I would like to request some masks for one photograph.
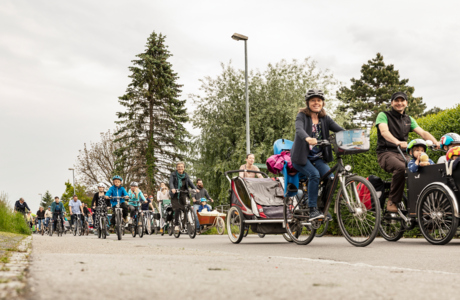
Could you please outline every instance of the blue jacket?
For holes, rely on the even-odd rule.
[[[409,171],[413,173],[418,172],[419,164],[418,166],[415,162],[417,161],[414,159],[413,159],[408,163],[408,167]],[[434,163],[430,158],[429,161],[430,165],[433,165]]]
[[[198,212],[207,211],[211,211],[211,207],[208,205],[202,206],[204,205],[200,205],[199,209],[198,207]]]
[[[141,204],[146,200],[142,192],[142,191],[139,190],[138,196],[140,197],[138,198],[137,199],[135,193],[130,190],[129,189],[128,195],[130,199],[129,198],[128,204],[136,207],[139,206],[139,202],[140,200]]]
[[[109,188],[110,189],[106,192],[106,196],[111,197],[116,197],[118,196],[123,197],[128,196],[128,194],[123,186],[117,187],[114,185]],[[116,206],[117,202],[117,199],[110,199],[110,200],[112,207]],[[120,203],[126,202],[125,201],[124,199],[120,199]]]

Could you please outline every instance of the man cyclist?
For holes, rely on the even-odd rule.
[[[395,92],[391,98],[391,110],[386,112],[380,112],[377,117],[376,122],[378,137],[377,149],[378,163],[385,171],[393,174],[389,196],[387,204],[387,211],[394,212],[398,211],[397,205],[401,202],[405,185],[405,162],[397,149],[398,145],[403,150],[407,148],[408,134],[413,131],[426,140],[430,140],[439,147],[439,143],[431,134],[420,127],[413,118],[405,114],[405,110],[408,105],[407,95],[403,92]]]
[[[23,198],[21,198],[15,202],[14,210],[23,214],[24,216],[26,213],[26,208],[27,210],[27,211],[31,211],[27,204]]]
[[[196,224],[197,232],[200,233],[200,224],[198,219],[197,212],[201,205],[201,199],[204,198],[212,202],[213,202],[213,198],[212,200],[208,192],[204,187],[202,179],[197,179],[197,186],[196,186],[199,192],[196,193],[193,202],[193,208],[196,218]]]
[[[56,195],[55,200],[51,205],[51,212],[53,216],[53,228],[54,232],[56,229],[56,225],[58,216],[60,216],[61,217],[62,227],[64,230],[64,220],[63,213],[65,210],[62,202],[60,202],[59,196],[58,198]]]
[[[73,200],[69,201],[69,209],[71,216],[71,222],[70,222],[72,226],[76,226],[76,224],[74,220],[78,221],[80,219],[81,225],[82,223],[82,229],[84,226],[84,222],[83,218],[84,214],[83,206],[77,195],[73,195]]]

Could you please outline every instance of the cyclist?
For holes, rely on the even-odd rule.
[[[448,133],[444,135],[443,135],[440,140],[440,145],[441,149],[447,152],[448,151],[452,148],[456,146],[460,146],[460,135],[459,135],[455,133]],[[444,164],[446,161],[446,156],[444,155],[438,159],[437,163],[440,164],[440,163]]]
[[[130,215],[131,219],[127,222],[130,224],[132,223],[132,219],[133,219],[136,213],[136,208],[140,207],[139,206],[140,201],[141,203],[147,202],[142,192],[138,187],[138,183],[136,182],[132,182],[130,186],[131,187],[128,193],[129,199],[128,203],[129,207]]]
[[[200,212],[200,213],[204,211],[205,212],[211,212],[212,210],[212,209],[208,204],[207,206],[207,202],[206,198],[202,198],[200,199],[201,203],[200,207],[198,208],[198,212]]]
[[[320,178],[330,170],[327,163],[333,161],[332,151],[330,145],[322,148],[316,146],[318,140],[329,139],[329,131],[337,132],[345,130],[330,117],[326,113],[324,109],[325,103],[325,98],[322,90],[314,89],[310,89],[305,96],[306,107],[301,109],[297,115],[295,124],[296,128],[296,133],[294,143],[292,147],[291,156],[292,163],[295,169],[308,178],[308,204],[310,213],[309,216],[310,220],[324,218],[324,214],[319,211],[317,207],[317,203],[319,183]]]
[[[39,209],[36,214],[37,216],[37,220],[38,230],[41,231],[43,224],[44,226],[45,215],[46,211],[44,210],[43,206],[40,206]]]
[[[98,183],[98,189],[99,191],[94,194],[93,199],[91,205],[94,211],[96,207],[100,207],[101,209],[100,210],[96,210],[96,214],[95,212],[94,216],[93,224],[94,234],[97,235],[97,228],[99,228],[99,220],[101,216],[105,218],[107,218],[107,210],[103,208],[110,208],[110,201],[104,198],[105,195],[104,188],[105,187],[103,183]],[[106,229],[106,235],[109,236],[109,232],[107,228]]]
[[[120,208],[122,208],[122,215],[125,222],[126,223],[127,223],[128,207],[125,202],[125,199],[129,199],[129,198],[128,194],[123,186],[121,186],[122,181],[122,177],[117,175],[116,175],[112,178],[113,184],[106,193],[105,199],[109,199],[109,197],[124,197],[120,199]],[[117,204],[117,199],[110,199],[111,204],[112,208],[115,208]],[[115,226],[116,220],[114,219],[116,219],[112,214],[111,222],[111,226]]]
[[[84,223],[84,218],[83,220],[84,213],[83,206],[77,195],[73,195],[73,200],[69,200],[69,209],[71,217],[71,224],[72,226],[76,226],[76,222],[74,221],[80,221],[83,229]]]
[[[49,223],[52,218],[51,206],[48,206],[48,208],[45,212],[45,227],[48,227]]]
[[[193,202],[193,208],[196,218],[196,224],[197,232],[200,232],[200,224],[198,218],[197,212],[201,205],[202,198],[208,199],[209,201],[213,202],[213,198],[212,200],[208,192],[204,187],[202,179],[197,179],[197,189],[200,191],[195,194],[195,198]],[[245,174],[249,174],[246,171]],[[249,173],[252,174],[256,174],[254,173]]]
[[[395,92],[391,98],[391,110],[386,112],[380,112],[377,117],[376,122],[378,138],[377,145],[377,149],[378,163],[385,171],[393,174],[386,210],[389,212],[398,212],[397,206],[402,200],[405,184],[405,174],[406,166],[404,160],[397,149],[398,145],[403,150],[407,148],[408,134],[412,131],[418,134],[425,140],[430,140],[439,147],[439,142],[428,132],[422,129],[413,118],[405,114],[405,110],[408,105],[408,96],[403,92]]]
[[[51,205],[51,211],[53,215],[53,228],[54,232],[56,229],[56,225],[58,216],[60,216],[61,217],[62,227],[64,230],[64,219],[63,214],[65,210],[62,202],[60,202],[59,196],[58,198],[56,195],[55,200]]]
[[[20,198],[19,200],[15,202],[14,210],[23,214],[24,216],[26,213],[26,208],[29,211],[31,211],[27,204],[23,198]]]
[[[189,188],[195,189],[198,194],[199,190],[196,189],[193,183],[190,179],[187,173],[184,172],[185,168],[185,162],[178,162],[176,165],[176,171],[171,172],[169,183],[170,187],[171,203],[174,211],[175,227],[174,231],[179,232],[179,220],[180,212],[185,210],[186,200],[189,195]]]

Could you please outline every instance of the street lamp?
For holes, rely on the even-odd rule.
[[[248,66],[247,47],[247,43],[248,37],[237,33],[234,33],[231,38],[237,41],[243,40],[244,41],[245,53],[245,86],[246,108],[246,138],[247,154],[250,154],[250,143],[249,122],[249,111],[248,90]]]
[[[40,200],[39,205],[39,207],[42,200],[42,194],[41,193],[37,194],[40,196]]]
[[[73,188],[74,192],[73,195],[76,195],[75,190],[75,181],[74,172],[74,168],[70,168],[67,170],[71,170],[73,174]]]

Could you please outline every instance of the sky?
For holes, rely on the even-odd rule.
[[[189,94],[200,93],[200,80],[206,76],[215,77],[221,72],[221,63],[231,63],[238,68],[244,69],[244,44],[230,39],[233,32],[248,36],[248,52],[249,68],[263,70],[269,63],[309,57],[317,61],[319,69],[328,69],[345,85],[350,86],[350,79],[360,77],[360,67],[380,51],[387,64],[393,64],[415,89],[414,96],[423,98],[428,107],[448,108],[458,103],[458,84],[460,77],[460,26],[458,15],[460,4],[456,1],[273,1],[267,0],[235,1],[83,1],[1,0],[0,6],[0,137],[3,142],[0,148],[0,191],[8,193],[11,203],[23,196],[33,211],[38,210],[40,195],[48,190],[54,195],[63,195],[66,180],[72,181],[72,173],[67,169],[74,166],[78,152],[87,143],[99,141],[99,134],[115,127],[116,112],[121,110],[118,100],[130,82],[128,68],[135,56],[143,51],[148,37],[153,31],[167,35],[166,42],[173,56],[170,60],[183,88],[181,99],[189,99]],[[193,116],[193,106],[188,102],[189,115]],[[200,134],[197,130],[187,126],[193,134]]]

